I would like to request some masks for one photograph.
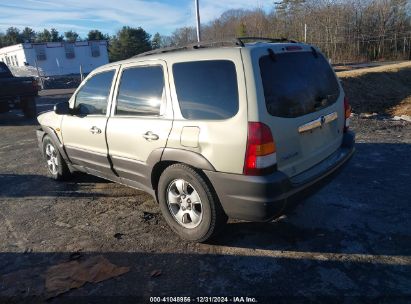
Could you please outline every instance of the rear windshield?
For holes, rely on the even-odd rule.
[[[311,52],[295,52],[291,53],[283,53],[270,56],[269,55],[261,57],[259,62],[263,84],[266,104],[268,112],[273,116],[289,118],[297,117],[318,111],[335,103],[339,95],[339,86],[337,80],[333,71],[326,59],[319,53],[315,54]]]

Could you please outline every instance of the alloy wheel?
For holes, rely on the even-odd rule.
[[[167,204],[170,211],[176,221],[182,226],[186,228],[192,229],[198,226],[201,222],[203,216],[203,212],[202,203],[198,193],[194,187],[190,183],[183,179],[178,179],[171,182],[168,187],[167,192]]]
[[[50,144],[47,144],[45,151],[46,155],[47,165],[50,172],[54,175],[56,175],[58,172],[58,161],[57,152],[53,145],[49,143]]]

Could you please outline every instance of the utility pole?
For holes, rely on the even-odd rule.
[[[404,37],[403,48],[403,55],[404,59],[406,55],[406,41],[407,43],[406,37]]]
[[[81,83],[84,79],[82,64],[80,64],[80,77]]]
[[[197,33],[197,38],[198,42],[201,42],[201,34],[200,13],[199,4],[199,0],[195,0],[196,12],[196,17]]]
[[[305,24],[304,27],[304,42],[307,43],[307,24]]]

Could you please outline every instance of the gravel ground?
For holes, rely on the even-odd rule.
[[[122,296],[121,300],[149,301],[149,296],[231,296],[255,297],[259,302],[296,301],[371,302],[411,302],[411,160],[411,123],[353,117],[352,127],[357,133],[357,153],[340,175],[318,193],[308,198],[288,215],[270,223],[251,223],[230,221],[224,233],[210,244],[194,244],[183,242],[172,233],[161,216],[159,208],[148,194],[89,176],[79,174],[71,181],[59,183],[47,178],[45,165],[40,157],[35,135],[36,122],[26,120],[17,113],[0,114],[0,297],[20,296],[30,300],[44,300],[44,284],[47,268],[75,257],[83,260],[90,256],[102,255],[115,265],[130,267],[130,271],[122,276],[98,283],[90,283],[49,300],[55,302],[85,299],[100,302],[106,296]],[[68,96],[45,96],[38,99],[40,111],[49,108],[57,101],[64,100]],[[118,298],[105,298],[109,302]],[[158,276],[152,277],[154,270]]]

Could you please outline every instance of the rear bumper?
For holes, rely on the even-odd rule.
[[[317,190],[327,182],[351,157],[355,151],[355,136],[353,132],[349,132],[344,135],[343,143],[340,148],[325,160],[304,172],[290,179],[287,175],[279,171],[267,176],[249,176],[206,171],[205,172],[213,185],[224,209],[226,213],[229,217],[243,220],[256,221],[269,221],[282,213],[288,203],[299,199],[303,195]]]

